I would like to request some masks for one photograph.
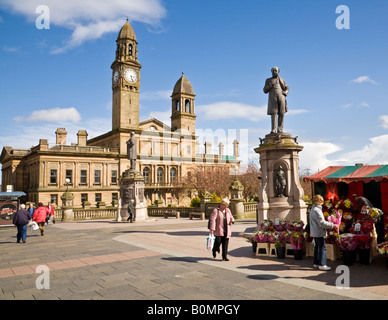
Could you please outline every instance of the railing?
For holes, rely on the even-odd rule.
[[[196,207],[148,207],[148,216],[154,216],[158,217],[160,216],[164,216],[164,213],[171,213],[180,212],[180,217],[189,217],[189,212],[200,212],[200,208]]]
[[[73,209],[74,215],[74,220],[80,220],[101,219],[113,219],[117,217],[117,208],[91,208],[87,209],[79,208],[75,208]],[[58,207],[55,211],[55,219],[57,220],[61,220],[62,218],[62,209]]]

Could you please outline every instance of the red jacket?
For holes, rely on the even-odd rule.
[[[47,213],[46,208],[43,206],[39,207],[34,211],[33,217],[33,221],[40,222],[44,222],[46,221]]]
[[[50,215],[55,215],[54,207],[52,206],[48,207],[50,206],[47,206],[46,209],[47,214]],[[50,210],[51,208],[51,212]]]
[[[219,206],[213,210],[213,211],[210,216],[210,230],[213,231],[214,235],[217,236],[224,236],[224,214],[219,210]],[[225,213],[227,225],[227,238],[231,238],[231,224],[235,221],[229,208],[226,208],[226,213]]]

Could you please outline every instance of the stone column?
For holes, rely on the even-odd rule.
[[[63,193],[62,197],[61,195],[62,205],[62,221],[64,222],[73,221],[74,219],[73,203],[74,195],[71,193],[67,191]]]

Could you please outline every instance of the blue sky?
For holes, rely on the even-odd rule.
[[[301,0],[247,1],[118,0],[104,1],[92,0],[44,1],[50,11],[50,29],[37,29],[36,20],[41,13],[35,10],[42,3],[38,0],[0,0],[0,105],[3,112],[0,136],[0,147],[28,148],[39,143],[40,138],[48,139],[50,144],[55,144],[55,129],[65,127],[68,132],[68,143],[75,142],[78,129],[87,129],[90,138],[111,130],[111,65],[115,56],[117,34],[128,16],[138,40],[138,58],[143,67],[141,71],[140,118],[145,121],[152,114],[169,126],[171,110],[170,95],[183,70],[192,84],[196,95],[197,128],[200,139],[231,142],[236,137],[240,142],[240,151],[243,162],[250,158],[259,159],[253,150],[270,130],[270,118],[266,113],[267,96],[263,92],[264,80],[271,76],[270,69],[276,65],[290,88],[284,131],[296,136],[305,149],[299,154],[301,170],[313,173],[330,165],[379,164],[388,164],[388,100],[385,87],[387,73],[388,39],[388,2],[381,0],[329,0],[321,1]],[[350,29],[338,29],[336,8],[341,5],[349,6]],[[231,154],[232,149],[230,144],[227,150]]]

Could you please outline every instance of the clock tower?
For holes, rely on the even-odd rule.
[[[140,70],[141,66],[137,59],[137,42],[135,34],[127,19],[127,21],[120,31],[116,41],[117,45],[115,61],[111,64],[112,74],[112,130],[125,129],[135,130],[139,128],[139,102],[140,80]]]

